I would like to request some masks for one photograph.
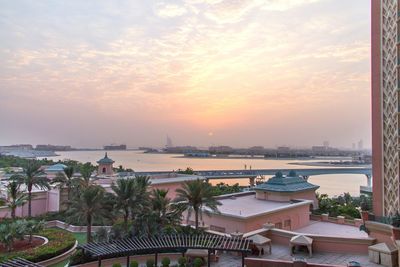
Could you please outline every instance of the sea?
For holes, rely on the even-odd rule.
[[[264,169],[266,168],[277,169],[325,168],[320,166],[296,165],[299,164],[312,164],[312,162],[329,161],[322,159],[315,159],[311,160],[297,159],[293,160],[281,159],[247,158],[187,158],[179,154],[147,153],[137,150],[125,150],[121,151],[108,151],[108,156],[115,161],[114,168],[121,165],[125,168],[130,168],[136,171],[172,171],[189,167],[195,170],[242,170],[246,168],[259,169]],[[349,192],[352,196],[359,196],[360,185],[367,185],[367,179],[365,175],[353,174],[332,174],[328,175],[311,176],[308,181],[321,187],[317,191],[331,196],[337,196],[345,192]],[[94,151],[73,151],[57,152],[58,156],[48,158],[56,161],[67,159],[76,160],[82,162],[90,162],[96,165],[96,161],[104,157],[105,151],[98,150]],[[213,185],[222,182],[229,184],[233,184],[238,183],[242,186],[247,186],[249,182],[248,179],[228,179],[224,180],[209,180]],[[266,180],[271,176],[265,176]]]

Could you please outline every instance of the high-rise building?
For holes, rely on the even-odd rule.
[[[399,21],[399,4],[400,0],[372,0],[372,33],[371,37],[372,45],[372,136],[373,166],[373,209],[375,214],[379,216],[394,216],[399,210],[400,205],[399,178],[399,87],[398,83],[399,79],[398,50],[399,43],[398,39]]]

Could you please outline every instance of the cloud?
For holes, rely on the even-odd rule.
[[[264,4],[261,9],[272,11],[284,11],[306,5],[322,1],[323,0],[265,0]]]
[[[160,3],[156,5],[156,11],[155,11],[158,16],[164,18],[170,18],[179,17],[187,13],[186,7],[180,6],[173,4]]]

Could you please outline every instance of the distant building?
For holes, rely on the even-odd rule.
[[[67,151],[72,150],[71,146],[55,145],[51,145],[49,144],[45,145],[41,144],[36,146],[35,150],[44,151]]]
[[[212,146],[210,147],[209,148],[209,152],[215,154],[230,154],[234,152],[234,149],[232,147],[228,146]]]
[[[363,144],[363,140],[360,140],[357,144],[357,149],[359,150],[363,150],[364,149]]]
[[[114,161],[108,157],[107,153],[106,151],[104,158],[103,158],[98,161],[97,160],[98,166],[98,175],[103,175],[110,176],[114,174],[113,167],[113,165]]]
[[[127,148],[128,147],[124,144],[119,144],[121,145],[109,145],[103,146],[103,149],[106,150],[126,150]]]
[[[0,147],[0,152],[4,152],[19,151],[26,151],[33,150],[33,146],[29,144],[15,144],[17,145],[1,146]]]
[[[166,146],[164,147],[169,148],[173,147],[173,144],[171,138],[167,135],[166,140]]]

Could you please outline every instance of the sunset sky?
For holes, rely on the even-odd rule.
[[[0,145],[19,143],[68,144],[77,147],[97,147],[112,143],[126,143],[129,147],[144,146],[164,146],[167,133],[176,145],[229,145],[236,147],[259,145],[274,147],[280,145],[305,146],[318,145],[328,139],[333,146],[347,147],[363,138],[365,147],[370,147],[371,138],[370,105],[370,1],[362,0],[230,0],[134,1],[85,0],[51,1],[4,1],[0,2]]]

